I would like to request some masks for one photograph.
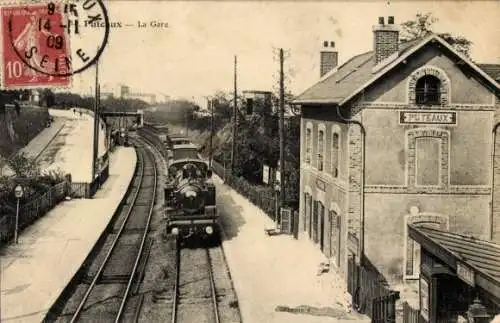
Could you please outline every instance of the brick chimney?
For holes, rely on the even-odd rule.
[[[324,41],[323,46],[320,53],[320,77],[322,77],[326,74],[338,66],[338,53],[335,49],[335,42],[331,41]]]
[[[384,17],[380,17],[377,25],[373,26],[374,40],[374,45],[375,65],[386,59],[392,55],[398,52],[399,36],[399,29],[394,23],[394,17],[389,15],[387,24],[384,23]]]

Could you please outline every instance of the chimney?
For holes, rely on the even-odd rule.
[[[332,41],[324,41],[323,46],[320,53],[320,77],[322,77],[326,74],[332,70],[337,67],[338,61],[338,53],[335,49],[335,43]]]
[[[374,47],[375,65],[386,59],[399,51],[398,47],[399,41],[399,29],[394,23],[394,16],[388,16],[388,24],[384,24],[384,17],[379,17],[377,25],[373,26],[374,40]]]

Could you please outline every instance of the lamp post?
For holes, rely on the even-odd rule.
[[[20,199],[23,195],[23,189],[21,185],[17,185],[14,190],[15,196],[17,200],[16,214],[15,223],[15,233],[14,238],[16,245],[18,242],[18,235],[19,215],[19,209]]]

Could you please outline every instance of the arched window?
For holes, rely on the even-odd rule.
[[[339,134],[335,132],[332,136],[332,140],[331,161],[331,168],[333,177],[338,177],[339,165],[340,148],[339,139]]]
[[[311,128],[307,128],[306,131],[306,144],[305,159],[305,163],[310,164],[311,160],[312,146],[312,132]]]
[[[441,96],[440,89],[441,87],[440,80],[436,77],[432,75],[425,75],[417,80],[415,90],[416,100],[416,104],[427,105],[436,105],[441,103]]]
[[[317,167],[319,171],[323,171],[324,161],[324,132],[323,130],[319,130],[318,135],[318,145],[317,152],[318,150],[317,157]]]

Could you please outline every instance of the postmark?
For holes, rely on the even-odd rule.
[[[3,88],[12,88],[38,86],[53,86],[64,87],[69,86],[72,75],[83,72],[95,63],[99,58],[107,43],[109,32],[109,21],[106,9],[101,0],[70,0],[61,2],[51,1],[45,1],[41,3],[7,7],[1,8],[3,45],[2,78]],[[103,28],[94,28],[97,23]]]

